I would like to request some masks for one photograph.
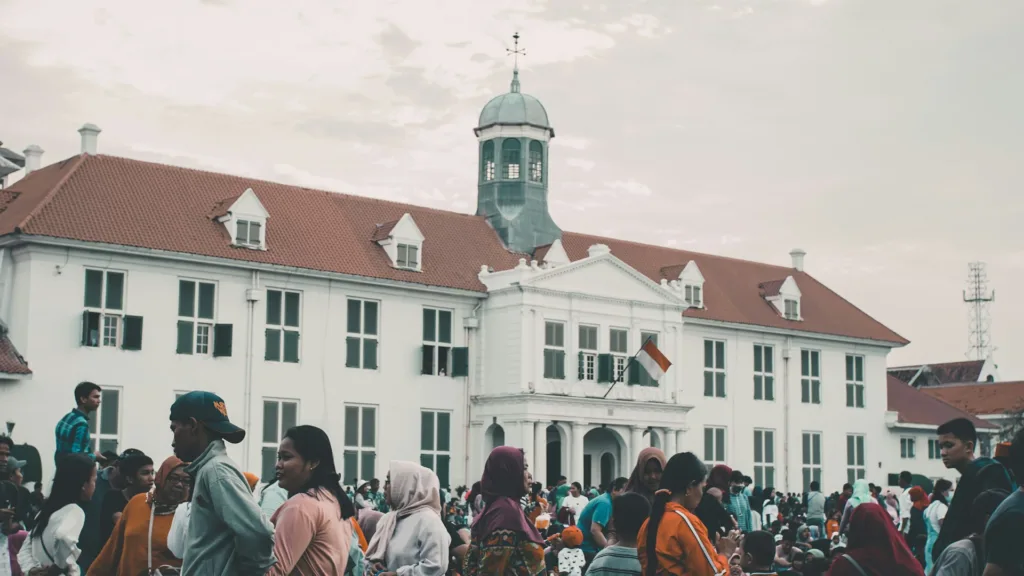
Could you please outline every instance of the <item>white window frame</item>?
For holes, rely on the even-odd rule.
[[[235,244],[239,246],[258,249],[262,247],[262,238],[264,222],[250,219],[239,218],[235,222]],[[240,233],[244,226],[245,232],[245,240],[243,240]],[[256,236],[254,240],[252,237],[253,227],[256,227]]]
[[[264,459],[268,449],[272,452],[275,463],[279,447],[284,435],[288,429],[284,423],[284,404],[294,405],[295,411],[295,426],[299,425],[300,411],[300,400],[294,399],[263,397],[263,413],[265,414],[267,404],[272,403],[277,405],[276,413],[277,417],[277,421],[272,423],[276,433],[276,440],[272,441],[268,440],[266,435],[268,423],[263,419],[261,430],[261,480],[264,482],[269,482],[273,479],[268,476],[266,468],[267,463]]]
[[[346,301],[346,315],[348,317],[351,302],[359,302],[360,314],[358,331],[352,331],[349,325],[349,318],[346,317],[346,367],[356,369],[379,370],[381,355],[380,351],[381,343],[381,335],[382,301],[373,299],[354,297],[348,297]],[[357,365],[349,365],[347,343],[347,338],[354,338],[359,340],[359,352]],[[367,332],[366,317],[367,302],[376,304],[376,320],[374,333]],[[365,364],[365,348],[367,340],[376,342],[375,349],[375,365],[368,368]]]
[[[865,398],[864,371],[864,364],[865,358],[863,355],[847,354],[844,366],[846,378],[846,406],[850,408],[864,408],[866,403]],[[852,375],[850,361],[852,358]]]
[[[754,482],[755,486],[775,486],[775,430],[754,428]],[[760,458],[758,458],[758,452],[760,452]]]
[[[609,351],[613,358],[614,362],[614,379],[618,380],[622,378],[627,364],[630,358],[629,349],[629,330],[625,328],[609,327]],[[616,346],[618,340],[620,335],[622,336],[622,346]]]
[[[374,468],[376,468],[380,425],[380,406],[368,404],[347,403],[342,406],[344,410],[343,435],[343,449],[342,474],[346,475],[350,472],[345,466],[345,456],[355,452],[356,459],[357,475],[353,478],[343,478],[343,483],[349,483],[356,479],[368,481],[376,477],[376,469],[368,471],[363,469],[363,460],[364,454],[374,454]],[[374,437],[372,445],[364,447],[363,428],[365,410],[372,410],[374,415]],[[356,427],[357,438],[355,444],[350,444],[347,429],[349,412],[350,408],[358,409],[358,419]]]
[[[544,320],[545,331],[544,342],[544,355],[543,367],[545,379],[565,379],[563,378],[558,378],[557,364],[552,364],[550,372],[548,369],[548,351],[562,351],[562,366],[561,366],[563,377],[565,373],[565,358],[566,354],[565,337],[565,332],[566,322],[557,320]],[[548,326],[560,326],[561,344],[553,343],[549,342],[548,333]],[[551,355],[552,362],[558,355]]]
[[[417,243],[399,242],[396,247],[396,267],[409,270],[420,270],[420,247]]]
[[[928,441],[928,460],[941,460],[941,447],[937,439],[929,438]]]
[[[691,284],[687,283],[684,287],[685,302],[691,306],[697,308],[702,308],[702,286],[697,284]]]
[[[89,271],[101,272],[103,279],[100,292],[100,306],[96,307],[85,305],[84,310],[91,312],[99,313],[100,317],[96,344],[88,347],[120,347],[123,334],[122,326],[125,315],[127,292],[127,271],[93,268],[86,267],[82,278],[86,278]],[[107,308],[108,279],[110,274],[119,274],[123,276],[122,284],[121,309]],[[87,283],[83,288],[83,296],[87,287]]]
[[[704,459],[706,464],[709,469],[714,466],[720,464],[725,464],[728,457],[727,449],[728,441],[727,427],[721,426],[704,426]],[[712,435],[712,449],[710,455],[708,452],[708,437],[709,431]]]
[[[865,435],[861,434],[846,434],[847,444],[846,448],[847,456],[847,473],[848,483],[853,484],[857,479],[862,479],[866,477],[866,458]],[[852,446],[853,450],[851,453]]]
[[[103,441],[115,441],[115,447],[113,451],[117,453],[121,453],[121,434],[123,419],[124,391],[122,387],[101,386],[101,402],[99,408],[94,412],[88,415],[90,426],[90,448],[94,451],[104,452]],[[117,402],[116,433],[102,433],[102,418],[109,405],[108,393],[117,393]],[[92,422],[95,422],[95,433],[92,429]]]
[[[753,344],[754,362],[754,373],[753,377],[754,389],[754,399],[761,401],[775,401],[774,346],[767,344]],[[758,370],[758,360],[762,369]]]
[[[800,320],[800,304],[799,300],[790,298],[783,299],[784,305],[784,318],[791,320]]]
[[[600,327],[596,325],[586,324],[579,324],[577,332],[578,342],[578,348],[581,355],[582,366],[577,378],[582,381],[596,381],[597,373],[597,359],[599,348],[599,337]],[[588,331],[588,338],[593,335],[593,342],[584,342],[584,331]]]
[[[448,456],[448,480],[451,484],[452,460],[451,454],[452,438],[452,432],[453,412],[444,410],[421,409],[421,433],[420,464],[430,469],[437,475],[437,468],[438,456]],[[425,414],[433,414],[433,433],[432,444],[433,449],[424,449],[422,442],[422,419]],[[448,450],[439,450],[439,437],[438,415],[443,414],[448,415],[449,423],[449,427]],[[430,457],[432,464],[431,466],[425,466],[423,459],[425,457]],[[441,488],[447,488],[443,484]]]
[[[301,363],[302,355],[302,335],[304,295],[301,291],[267,287],[266,291],[267,295],[264,320],[269,313],[269,292],[280,292],[280,314],[279,323],[273,324],[265,321],[265,328],[279,331],[278,342],[279,358],[276,360],[266,360],[271,362],[292,363],[285,359],[285,335],[287,331],[298,334],[297,359],[295,363]],[[286,324],[287,296],[293,293],[299,297],[298,316],[298,326],[291,326]]]
[[[706,338],[704,341],[703,360],[704,370],[704,397],[724,398],[728,397],[728,384],[726,368],[727,366],[727,343],[725,340]],[[712,366],[707,366],[707,348],[710,342],[712,349]],[[722,387],[721,394],[719,394],[718,386],[719,374],[721,377]],[[711,377],[711,394],[708,394],[708,380],[709,374]]]
[[[916,437],[904,436],[900,438],[900,449],[901,459],[916,459]]]
[[[810,482],[815,481],[821,483],[822,473],[822,433],[815,431],[803,431],[801,440],[802,472],[802,477],[804,484],[804,492],[809,491]]]
[[[801,349],[801,403],[814,404],[821,405],[821,353],[819,350]],[[807,398],[806,402],[803,398]],[[816,372],[814,369],[816,365]]]
[[[179,277],[179,304],[181,296],[181,281],[194,283],[193,298],[193,316],[181,316],[179,311],[178,320],[191,322],[193,324],[192,355],[211,355],[213,351],[213,328],[216,324],[218,305],[217,293],[219,288],[217,282],[192,278]],[[200,286],[204,284],[213,286],[213,311],[212,318],[199,318],[199,300]],[[205,340],[205,350],[203,347]]]
[[[453,345],[451,341],[454,336],[454,311],[450,309],[439,308],[428,306],[423,306],[424,314],[431,311],[434,316],[434,330],[433,339],[426,339],[425,328],[421,331],[424,337],[423,344],[433,348],[433,356],[432,361],[433,375],[447,376],[451,369],[451,363],[452,357],[451,352]],[[447,342],[440,340],[442,319],[442,312],[448,313],[449,328],[449,337]],[[445,362],[442,370],[442,358]],[[365,305],[362,310],[365,314]]]

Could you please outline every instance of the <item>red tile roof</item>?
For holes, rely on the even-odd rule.
[[[937,427],[944,423],[957,418],[968,418],[973,422],[976,428],[997,429],[998,427],[930,395],[919,389],[913,387],[890,375],[887,379],[888,410],[898,412],[898,423],[932,425]]]
[[[1007,382],[962,384],[922,388],[921,391],[974,415],[995,415],[1024,410],[1024,381]]]
[[[764,297],[771,297],[778,296],[782,286],[785,282],[785,278],[780,280],[776,280],[760,283],[759,288]]]
[[[372,241],[377,242],[388,238],[394,228],[397,224],[399,220],[393,220],[393,221],[381,224],[377,224],[371,238]]]
[[[103,155],[80,155],[36,171],[9,188],[21,194],[0,207],[0,236],[14,232],[279,265],[482,292],[486,290],[477,277],[483,264],[502,271],[514,267],[524,255],[508,251],[483,217],[208,172]],[[591,244],[607,244],[614,255],[658,283],[664,268],[696,261],[705,279],[705,309],[687,310],[688,317],[859,338],[901,345],[909,342],[804,273],[789,268],[565,231],[561,242],[571,260],[584,259]],[[267,251],[232,247],[225,227],[209,217],[227,197],[251,187],[271,216],[266,232]],[[395,269],[373,238],[381,233],[378,225],[395,221],[408,211],[425,236],[421,272]],[[803,322],[783,319],[760,295],[759,284],[792,275],[801,289]]]
[[[17,375],[29,375],[33,373],[29,368],[27,363],[14,346],[9,339],[5,331],[0,329],[0,374]]]
[[[930,364],[913,366],[894,367],[888,369],[889,374],[905,382],[909,383],[918,373],[925,366],[935,380],[942,384],[978,382],[985,364],[985,360],[972,360],[964,361]],[[915,381],[914,385],[919,385],[919,381]]]

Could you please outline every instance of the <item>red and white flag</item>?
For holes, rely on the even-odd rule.
[[[653,380],[658,381],[667,371],[672,364],[662,353],[654,343],[652,339],[648,339],[643,345],[636,357],[636,361],[646,370],[648,374]]]

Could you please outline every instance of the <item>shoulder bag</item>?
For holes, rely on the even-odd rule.
[[[706,560],[711,567],[716,576],[725,576],[728,570],[718,571],[716,566],[708,550],[700,538],[691,522],[683,512],[676,510],[675,512],[683,519],[699,545]]]
[[[848,561],[858,572],[862,576],[869,576],[865,570],[854,558],[847,554],[843,554],[842,557]]]

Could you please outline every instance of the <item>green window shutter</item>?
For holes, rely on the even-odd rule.
[[[434,466],[434,459],[432,454],[421,454],[420,459],[420,465],[425,468],[433,470]]]
[[[82,329],[81,346],[99,347],[99,337],[100,313],[96,312],[84,311],[82,319]]]
[[[214,318],[215,298],[215,284],[209,283],[199,283],[198,288],[198,306],[197,317],[211,320]]]
[[[195,281],[180,280],[179,283],[179,293],[178,316],[185,317],[193,317],[195,309]]]
[[[85,277],[84,305],[88,307],[98,308],[102,307],[102,296],[103,272],[98,270],[85,270]]]
[[[641,367],[639,363],[635,361],[629,362],[628,375],[628,384],[633,385],[640,385],[641,376],[640,378]]]
[[[345,366],[349,368],[360,368],[360,351],[361,340],[357,337],[348,337],[346,340],[346,362]]]
[[[377,340],[368,338],[363,340],[363,368],[366,369],[375,370],[378,368],[377,359],[377,352],[378,344]]]
[[[299,332],[286,330],[284,333],[284,351],[283,358],[284,362],[297,363],[299,362]]]
[[[232,356],[233,333],[233,325],[229,324],[216,324],[213,328],[213,357],[228,357]]]
[[[267,290],[266,309],[266,324],[271,325],[281,325],[282,313],[282,295],[281,291],[275,290]]]
[[[434,374],[433,358],[434,356],[434,346],[430,345],[423,345],[421,349],[421,374],[426,375],[430,375]]]
[[[347,300],[347,332],[357,334],[362,333],[362,324],[361,319],[362,303],[358,300]]]
[[[609,383],[613,381],[614,365],[614,357],[610,354],[598,354],[597,371],[597,383]]]
[[[106,289],[105,308],[116,310],[121,310],[123,305],[123,297],[125,274],[117,272],[107,272],[106,277],[107,282]]]
[[[457,347],[452,349],[452,364],[450,373],[452,377],[467,377],[469,373],[469,351],[468,347]]]
[[[554,355],[555,359],[555,370],[556,368],[555,378],[564,380],[566,378],[565,365],[565,352],[561,350],[557,350]]]
[[[194,325],[192,321],[177,321],[177,345],[176,350],[177,354],[193,354],[194,331]]]
[[[280,361],[281,357],[281,331],[278,329],[268,328],[265,332],[265,360],[270,361]]]
[[[435,430],[435,413],[427,411],[423,411],[421,414],[421,450],[429,451],[434,450]]]
[[[450,450],[450,414],[446,412],[438,412],[436,416],[437,440],[436,444],[439,451],[446,451]]]
[[[369,335],[377,335],[378,319],[378,311],[379,307],[377,302],[373,301],[364,301],[364,329],[363,333]]]
[[[436,337],[436,321],[437,311],[432,309],[423,309],[423,341],[435,341]]]
[[[300,294],[296,292],[287,292],[284,296],[284,325],[290,327],[299,327],[300,315]]]
[[[578,375],[577,379],[581,381],[584,380],[585,375],[584,356],[583,352],[581,350],[578,354]]]
[[[452,313],[449,311],[438,311],[438,338],[441,343],[451,343],[452,331]]]
[[[434,471],[438,477],[440,486],[444,488],[450,488],[449,467],[450,455],[438,454],[436,457],[436,467]]]
[[[140,316],[125,316],[123,319],[123,331],[122,348],[126,350],[141,350],[142,344],[143,318]]]

